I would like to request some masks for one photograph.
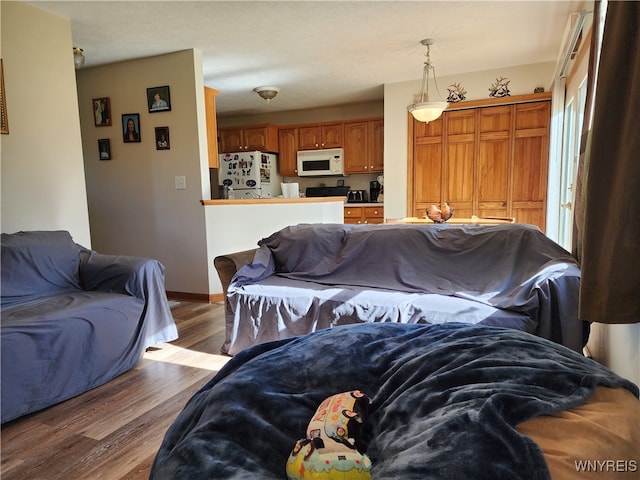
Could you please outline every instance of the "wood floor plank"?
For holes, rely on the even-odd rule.
[[[182,301],[172,309],[180,337],[177,341],[149,349],[136,367],[104,385],[67,401],[3,425],[1,433],[1,476],[3,480],[85,480],[89,479],[128,480],[147,479],[153,460],[167,429],[186,403],[230,358],[219,354],[224,337],[224,308],[222,303],[214,304]]]

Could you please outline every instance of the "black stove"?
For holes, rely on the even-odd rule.
[[[349,190],[350,186],[330,186],[328,187],[307,187],[305,193],[306,197],[319,197],[342,196],[347,197]]]

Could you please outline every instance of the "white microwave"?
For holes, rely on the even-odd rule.
[[[339,175],[344,175],[343,148],[336,148],[334,149],[308,150],[297,152],[297,164],[298,176],[316,176]]]

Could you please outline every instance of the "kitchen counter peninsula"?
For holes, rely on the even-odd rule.
[[[304,204],[313,203],[327,203],[340,202],[343,206],[345,203],[345,197],[339,197],[311,197],[289,198],[280,197],[262,198],[221,199],[201,200],[201,203],[206,206],[211,205],[238,205],[257,204],[261,205],[270,204],[285,204],[300,203]]]
[[[287,226],[305,223],[344,223],[344,213],[345,197],[267,198],[244,199],[223,199],[201,200],[205,213],[207,229],[207,248],[210,301],[223,301],[223,290],[212,260],[217,256],[255,248],[260,240]]]

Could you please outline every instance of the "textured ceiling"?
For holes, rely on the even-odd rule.
[[[383,99],[383,84],[421,79],[425,48],[419,43],[422,38],[435,38],[431,56],[438,76],[556,60],[570,13],[580,9],[581,1],[309,1],[110,1],[32,1],[26,2],[70,19],[74,44],[85,49],[87,67],[193,48],[203,51],[204,84],[221,92],[217,99],[218,114],[222,116],[249,114],[337,105]],[[280,93],[269,105],[251,90],[260,85],[274,85],[282,88]]]

